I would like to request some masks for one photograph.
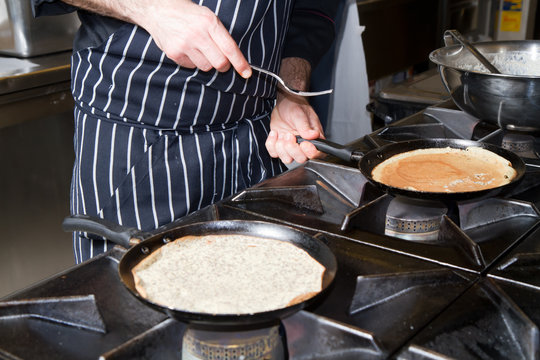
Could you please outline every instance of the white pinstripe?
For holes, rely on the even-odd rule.
[[[145,105],[147,100],[149,88],[151,80],[156,72],[160,69],[163,64],[163,61],[165,57],[165,53],[162,53],[160,58],[159,65],[152,71],[148,77],[146,84],[144,93],[143,98],[141,102],[143,106],[141,106],[141,111],[137,119],[138,122],[141,122],[141,120],[144,114],[145,110]]]
[[[165,101],[168,92],[168,88],[171,78],[176,74],[177,74],[180,69],[180,67],[176,67],[174,71],[168,76],[166,80],[163,94],[161,100],[160,107],[155,124],[156,127],[159,126],[161,119],[162,114]]]
[[[240,162],[240,157],[239,159],[240,154],[238,150],[240,148],[239,141],[237,137],[235,137],[232,145],[236,147],[235,151],[233,151],[233,154],[235,154],[235,159],[234,170],[232,173],[234,180],[232,190],[231,188],[232,193],[236,193],[237,192],[237,188],[239,172],[238,169],[241,169]]]
[[[99,136],[101,124],[101,120],[97,120],[96,134],[94,144],[93,164],[92,167],[92,175],[94,190],[94,194],[96,205],[96,213],[99,213],[101,210],[99,196],[97,178],[96,167],[97,169],[97,156],[99,152]]]
[[[224,181],[223,182],[222,189],[221,198],[223,198],[225,194],[225,188],[227,176],[227,161],[225,147],[225,137],[224,133],[220,133],[220,134],[222,138],[222,147],[223,165],[224,163],[223,172],[223,177]]]
[[[214,203],[216,198],[217,190],[217,171],[216,166],[217,162],[216,151],[216,143],[214,133],[210,133],[212,139],[213,159],[214,163],[213,170],[213,189],[212,198],[211,202]]]
[[[135,212],[135,216],[137,224],[137,228],[141,229],[141,223],[140,216],[138,208],[138,201],[136,181],[136,171],[134,167],[131,171],[132,188],[133,192],[133,201]]]
[[[262,163],[262,159],[261,159],[259,150],[260,146],[257,139],[255,135],[255,130],[252,123],[248,121],[248,124],[250,128],[250,154],[249,159],[250,159],[249,163],[251,163],[251,158],[253,153],[254,151],[256,155],[259,161]],[[260,179],[257,180],[263,180],[266,176],[266,169],[264,169]],[[252,145],[254,141],[255,142],[256,150],[255,152]],[[250,165],[249,168],[251,168]]]
[[[128,106],[128,99],[131,86],[132,79],[135,73],[142,65],[144,61],[146,53],[150,44],[152,40],[151,37],[149,37],[145,46],[143,53],[139,62],[137,66],[133,69],[128,78],[127,87],[127,89],[124,100],[124,105],[120,113],[120,116],[123,117]],[[126,121],[129,119],[125,119]]]
[[[79,59],[77,63],[78,63],[76,68],[72,77],[74,79],[78,79],[78,74],[82,61],[80,60],[82,60],[79,52],[77,52],[74,56],[76,55],[78,58]],[[75,80],[72,84],[72,93],[75,94],[76,92],[76,87],[77,83]],[[73,57],[72,60],[72,64],[71,64],[73,67]]]
[[[184,189],[186,196],[186,213],[189,214],[190,212],[190,201],[189,184],[188,173],[185,160],[182,142],[183,138],[182,136],[179,136],[179,141],[178,143],[180,156],[181,156],[184,178],[184,183],[185,189]]]
[[[117,211],[116,212],[117,216],[117,220],[118,224],[122,225],[124,224],[123,221],[121,213],[120,198],[119,191],[117,188],[115,191],[116,207]]]
[[[112,85],[109,90],[107,98],[108,98],[107,102],[104,108],[104,111],[107,112],[110,105],[112,100],[112,96],[111,95],[114,90],[116,87],[116,82],[115,80],[117,71],[125,61],[127,52],[133,39],[136,32],[137,28],[138,27],[134,26],[127,43],[124,49],[121,60],[120,61],[115,67],[112,73]],[[107,113],[107,116],[109,117],[111,116]]]
[[[114,193],[113,177],[114,171],[113,173],[114,167],[114,160],[113,162],[115,151],[115,144],[116,132],[117,124],[113,124],[112,130],[111,141],[111,147],[109,161],[109,189],[110,195],[111,197]]]
[[[170,220],[171,222],[175,219],[174,212],[174,208],[172,200],[172,184],[170,168],[168,156],[169,141],[169,137],[167,135],[165,138],[165,151],[164,158],[166,170],[167,178],[168,203],[169,204],[170,216]]]
[[[92,67],[91,64],[90,60],[92,53],[92,49],[89,49],[88,55],[87,58],[89,66],[88,67],[82,81],[81,85],[81,91],[79,95],[79,99],[80,98],[83,96],[85,88],[86,87],[82,85],[84,85]]]
[[[150,191],[151,199],[152,211],[154,219],[154,226],[156,229],[159,225],[159,224],[156,207],[155,195],[154,182],[153,166],[152,159],[152,147],[150,147],[148,151],[148,163],[149,173]]]
[[[197,153],[198,159],[200,165],[199,167],[200,187],[200,196],[199,203],[197,207],[197,208],[201,208],[204,195],[204,173],[203,169],[204,165],[202,159],[201,150],[199,140],[199,135],[195,133],[194,135],[197,149]]]
[[[201,92],[200,94],[196,112],[194,116],[192,125],[190,126],[190,130],[193,134],[194,130],[194,128],[197,124],[204,97],[205,91],[205,87],[201,85]]]
[[[127,172],[128,170],[128,173],[132,166],[131,163],[132,141],[134,128],[131,128],[129,133],[128,140],[128,146],[127,153],[126,166]]]
[[[199,72],[198,68],[192,75],[186,78],[184,86],[182,90],[182,93],[181,98],[176,117],[176,120],[173,126],[174,129],[177,129],[180,119],[182,109],[184,104],[186,91],[188,85],[191,79],[196,76]]]
[[[112,41],[113,37],[111,36],[107,41],[104,53],[101,56],[101,58],[99,62],[99,70],[100,76],[97,82],[94,84],[92,92],[92,97],[88,105],[92,107],[96,97],[96,90],[103,80],[104,75],[102,66],[104,61],[107,56],[106,55]]]
[[[209,123],[210,125],[214,124],[216,117],[219,106],[221,99],[221,94],[219,91],[217,94],[216,106],[215,104],[213,115],[212,113],[212,117]]]

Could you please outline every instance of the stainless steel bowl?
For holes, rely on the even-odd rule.
[[[535,132],[540,131],[540,41],[504,41],[482,42],[474,44],[481,53],[500,70],[502,74],[490,74],[470,52],[460,45],[451,45],[435,50],[429,55],[429,59],[438,66],[439,72],[445,87],[458,107],[469,114],[507,129],[529,132]]]

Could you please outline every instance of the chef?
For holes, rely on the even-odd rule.
[[[35,16],[59,14],[77,10],[82,24],[75,39],[71,68],[71,88],[75,103],[74,165],[71,189],[71,213],[98,216],[117,223],[145,230],[154,229],[284,171],[286,164],[295,161],[301,163],[318,155],[317,149],[307,142],[296,144],[295,134],[310,140],[324,136],[318,117],[305,98],[283,92],[270,77],[251,69],[252,64],[280,74],[290,86],[300,90],[309,90],[310,71],[329,48],[334,37],[334,17],[338,1],[322,0],[201,0],[197,3],[187,0],[150,1],[144,0],[32,0]],[[74,248],[77,264],[109,249],[113,244],[85,233],[74,233]]]

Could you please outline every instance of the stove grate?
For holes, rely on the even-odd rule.
[[[0,322],[2,319],[25,318],[33,318],[45,320],[90,331],[102,333],[106,333],[106,328],[98,309],[94,295],[88,295],[86,296],[70,296],[41,298],[0,302]]]

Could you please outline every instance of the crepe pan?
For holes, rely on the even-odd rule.
[[[64,219],[62,227],[66,231],[78,231],[87,232],[101,236],[129,249],[120,260],[118,272],[122,282],[137,299],[175,319],[194,324],[216,328],[255,325],[274,322],[301,310],[327,289],[333,281],[337,270],[336,258],[328,246],[319,239],[306,233],[287,226],[259,221],[233,220],[221,220],[195,223],[176,227],[170,230],[154,233],[144,232],[137,229],[118,225],[109,221],[85,215],[73,215]],[[135,287],[132,270],[139,262],[170,241],[186,235],[208,235],[210,234],[239,234],[257,236],[288,242],[304,250],[326,268],[323,276],[322,291],[311,298],[284,308],[251,314],[214,314],[190,312],[160,305],[146,299],[139,294]]]
[[[314,144],[319,151],[332,155],[347,161],[357,161],[360,171],[370,182],[391,195],[400,195],[412,198],[443,201],[453,201],[484,198],[503,194],[517,184],[522,178],[526,170],[525,164],[521,158],[514,153],[493,144],[461,139],[435,139],[418,139],[400,142],[390,143],[365,153],[348,149],[347,147],[323,139],[311,140],[299,139],[299,141],[308,141]],[[446,148],[465,149],[469,147],[479,147],[490,151],[508,160],[517,173],[515,178],[509,183],[499,187],[477,191],[459,192],[436,192],[418,191],[393,187],[377,181],[372,178],[372,171],[377,165],[395,155],[413,150],[433,148]]]

